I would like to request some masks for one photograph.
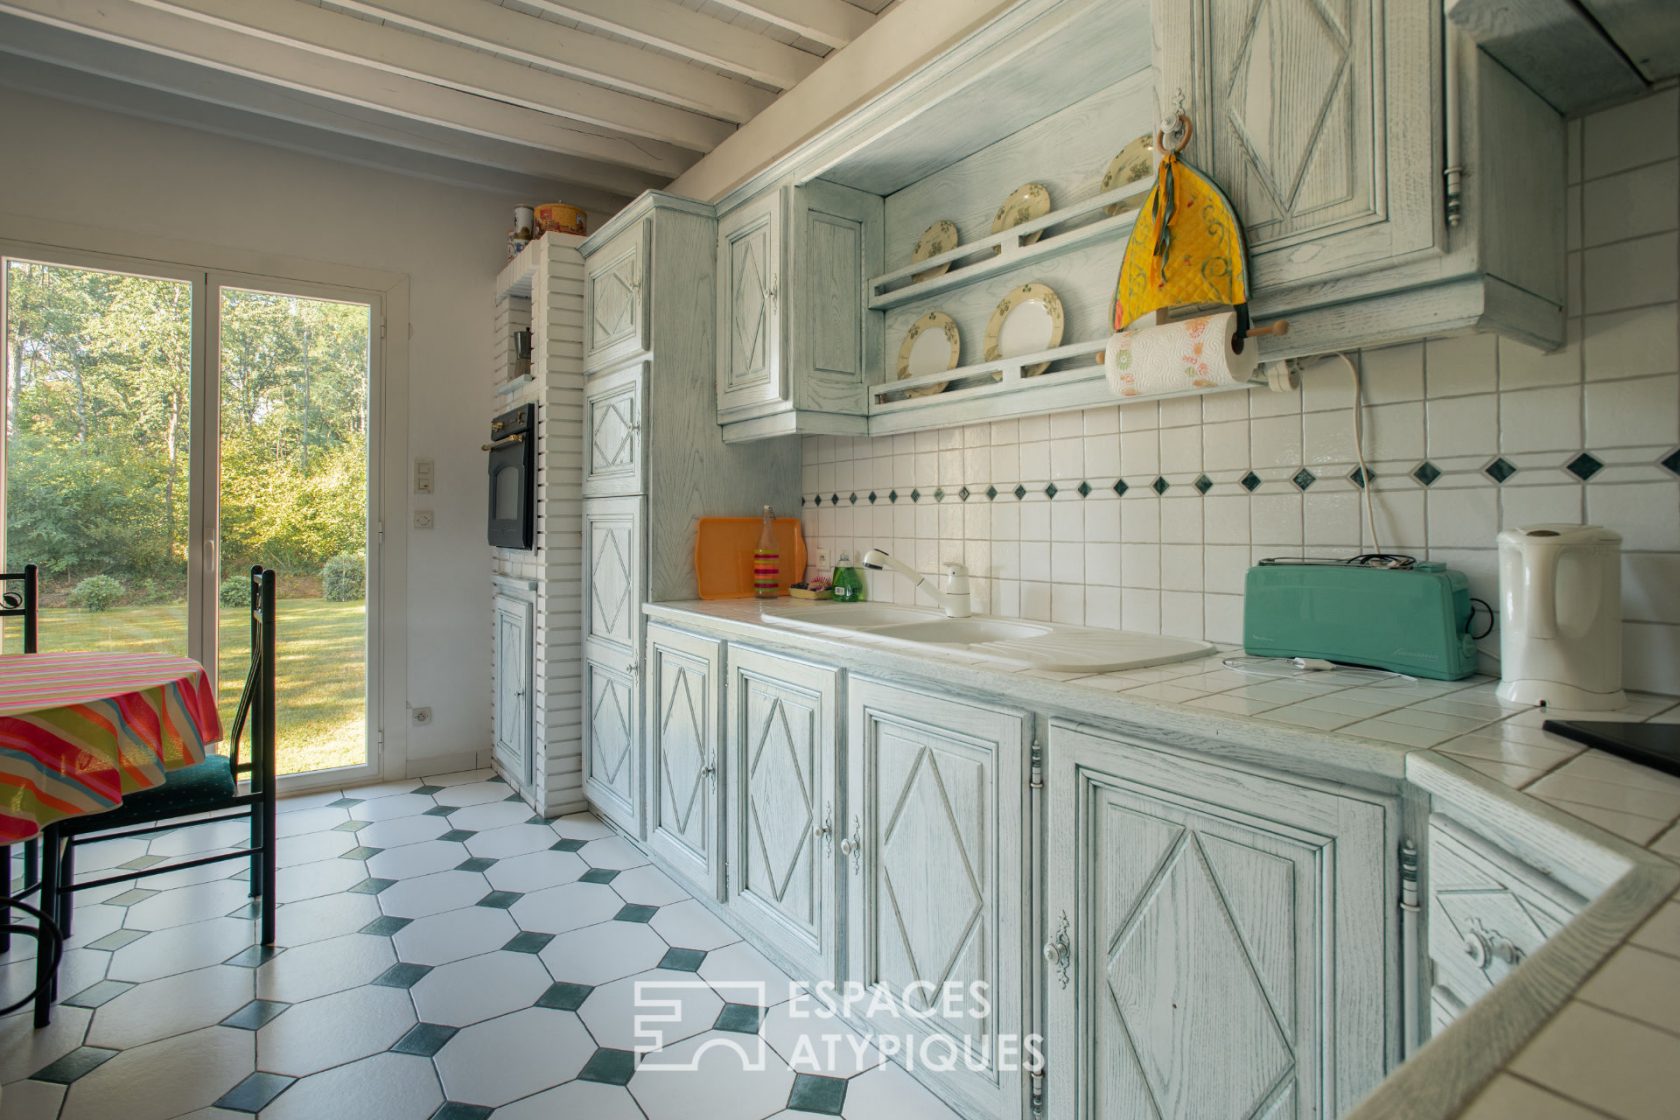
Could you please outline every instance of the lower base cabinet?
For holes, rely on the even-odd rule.
[[[1026,828],[1031,717],[1021,713],[854,677],[848,679],[846,809],[838,849],[844,861],[848,897],[846,981],[863,992],[854,1014],[872,1031],[893,1039],[900,1054],[970,1117],[1021,1117],[1029,1096],[1020,1048],[1027,1015],[1028,888],[1031,846]]]
[[[648,845],[695,893],[722,898],[723,867],[719,788],[719,721],[718,687],[722,650],[721,642],[652,624],[647,629],[644,663],[647,711],[645,733],[648,767]]]
[[[837,758],[839,680],[837,670],[747,648],[730,647],[728,662],[727,730],[728,906],[794,967],[795,977],[823,981],[837,977],[840,933],[836,823],[839,808]]]
[[[611,652],[585,651],[582,690],[585,705],[582,740],[585,792],[593,809],[634,838],[642,838],[640,717],[636,681],[638,665]]]
[[[1157,1117],[1163,1120],[1330,1118],[1345,1112],[1384,1077],[1388,1065],[1389,945],[1394,923],[1384,804],[1198,761],[1105,731],[1052,722],[1047,781],[1047,1111],[1059,1120]]]

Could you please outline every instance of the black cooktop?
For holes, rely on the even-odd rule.
[[[1603,721],[1560,721],[1548,720],[1543,723],[1543,730],[1569,738],[1593,747],[1672,774],[1680,775],[1680,724],[1643,723]]]

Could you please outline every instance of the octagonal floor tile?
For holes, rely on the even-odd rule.
[[[599,1045],[622,1050],[668,1046],[712,1028],[724,1003],[695,973],[652,969],[594,988],[577,1012]],[[699,1109],[692,1115],[706,1115]]]
[[[360,800],[372,800],[412,792],[424,784],[424,780],[417,778],[404,778],[347,788],[342,795]]]
[[[216,965],[155,980],[132,987],[97,1009],[86,1039],[88,1045],[124,1050],[212,1025],[252,1000],[254,993],[252,970],[224,965]]]
[[[378,852],[367,860],[367,873],[371,876],[398,880],[418,877],[452,869],[468,858],[469,853],[463,845],[452,841],[429,840]]]
[[[299,794],[281,794],[277,800],[277,812],[282,815],[290,813],[324,807],[344,796],[342,790],[332,789]]]
[[[428,795],[406,793],[361,802],[349,807],[349,816],[354,819],[374,822],[422,814],[436,805]]]
[[[420,918],[395,933],[392,939],[400,960],[426,965],[441,965],[499,949],[519,932],[519,928],[503,909],[491,907],[469,906],[460,909]]]
[[[647,1114],[656,1120],[701,1115],[711,1120],[759,1120],[786,1107],[795,1074],[773,1052],[763,1053],[763,1068],[749,1069],[750,1060],[759,1056],[758,1039],[730,1032],[708,1032],[670,1046],[659,1053],[646,1055],[628,1088]],[[898,1120],[897,1112],[874,1113],[876,1120],[889,1115]]]
[[[859,1075],[848,1082],[842,1115],[847,1120],[878,1120],[889,1115],[897,1120],[957,1120],[957,1115],[901,1067],[888,1063]]]
[[[276,897],[281,904],[343,892],[368,876],[363,861],[330,859],[279,870],[277,874]]]
[[[176,857],[209,853],[222,849],[245,847],[250,837],[250,824],[240,821],[225,821],[182,828],[156,835],[150,842],[148,854],[167,857]],[[81,863],[81,852],[78,850],[77,864]]]
[[[690,900],[660,907],[651,922],[655,931],[672,946],[711,951],[740,940],[738,935],[696,900]]]
[[[505,783],[486,781],[478,781],[447,786],[434,795],[437,805],[464,807],[500,801],[504,800],[515,792]]]
[[[450,813],[447,819],[453,828],[477,831],[485,831],[509,826],[525,822],[532,814],[531,809],[522,802],[497,801],[467,806]]]
[[[615,836],[588,842],[578,853],[584,861],[592,867],[611,870],[625,870],[648,864],[649,860],[637,847],[621,837]]]
[[[465,1028],[455,1035],[434,1058],[448,1100],[494,1107],[506,1104],[573,1079],[596,1050],[596,1043],[574,1013],[533,1007]]]
[[[63,1120],[166,1120],[208,1106],[254,1071],[254,1047],[251,1032],[213,1026],[125,1050],[71,1084],[61,1114]]]
[[[256,997],[294,1003],[369,983],[396,962],[395,954],[388,938],[353,933],[288,949],[256,969]]]
[[[418,918],[474,904],[491,890],[482,873],[451,870],[403,880],[384,890],[377,897],[383,913],[399,917]]]
[[[37,1120],[57,1117],[68,1086],[48,1082],[24,1080],[7,1085],[4,1090],[4,1099],[0,1101],[0,1120]]]
[[[558,935],[541,952],[540,957],[556,980],[595,986],[651,969],[658,965],[668,948],[664,941],[643,923],[605,922]]]
[[[553,819],[548,822],[550,827],[562,838],[590,841],[617,836],[613,830],[593,814],[585,812]]]
[[[650,863],[623,871],[612,880],[612,887],[626,902],[657,906],[663,906],[686,900],[690,897],[687,891]]]
[[[404,990],[378,986],[363,986],[293,1005],[257,1031],[257,1068],[301,1078],[386,1050],[417,1022],[412,1004]]]
[[[360,829],[354,834],[356,843],[377,848],[388,849],[438,838],[451,828],[444,816],[423,815],[402,817],[371,823]]]
[[[440,787],[447,787],[485,781],[494,776],[496,772],[491,768],[481,768],[473,770],[453,772],[441,775],[428,775],[423,780],[429,785]]]
[[[281,906],[276,917],[277,946],[285,947],[303,945],[355,932],[382,914],[376,896],[346,892],[313,898]]]
[[[802,999],[773,1007],[764,1015],[759,1032],[796,1073],[849,1078],[884,1063],[888,1060],[860,1034],[829,1013],[816,1000]]]
[[[493,1113],[492,1120],[554,1120],[573,1117],[595,1120],[645,1120],[645,1116],[626,1087],[583,1081],[573,1081],[498,1109]]]
[[[484,873],[493,889],[529,893],[576,881],[588,868],[574,853],[546,849],[501,859]],[[553,843],[552,833],[549,833],[549,844]]]
[[[0,1019],[0,1084],[7,1084],[28,1077],[79,1047],[83,1041],[93,1014],[93,1010],[62,1005],[54,1007],[51,1024],[39,1030],[33,1028],[31,1014],[19,1012]]]
[[[214,880],[207,882],[166,890],[129,907],[123,923],[129,928],[149,931],[165,929],[226,915],[245,904],[249,897],[249,887],[245,882],[234,880]]]
[[[276,835],[283,840],[288,837],[329,830],[351,818],[343,807],[323,806],[279,814],[276,824]]]
[[[220,963],[257,941],[259,934],[258,923],[251,919],[220,917],[150,933],[114,951],[106,974],[107,978],[133,982],[143,982]]]
[[[410,989],[415,1006],[423,1021],[461,1027],[531,1006],[547,988],[551,979],[540,961],[532,954],[498,951],[436,967]]]
[[[434,1069],[428,1059],[386,1052],[298,1080],[261,1112],[262,1120],[320,1120],[325,1117],[353,1117],[357,1120],[428,1120],[444,1100]]]
[[[545,825],[521,823],[483,831],[465,841],[465,846],[474,856],[495,859],[506,858],[548,849],[554,843],[554,833]]]
[[[337,857],[355,847],[358,842],[352,833],[329,829],[288,838],[277,846],[276,855],[278,867],[286,868]]]
[[[562,933],[611,919],[625,904],[607,885],[578,882],[566,884],[527,894],[512,905],[511,914],[523,929],[552,933]]]

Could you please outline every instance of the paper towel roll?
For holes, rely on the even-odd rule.
[[[1258,347],[1248,340],[1240,354],[1232,348],[1238,321],[1233,311],[1163,325],[1118,332],[1108,341],[1104,361],[1107,380],[1114,392],[1123,397],[1151,396],[1246,385],[1257,369]]]

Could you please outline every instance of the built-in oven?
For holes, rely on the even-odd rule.
[[[493,546],[518,550],[532,550],[534,543],[535,439],[535,404],[527,404],[495,416],[491,423],[491,441],[482,447],[488,454],[488,543]]]

